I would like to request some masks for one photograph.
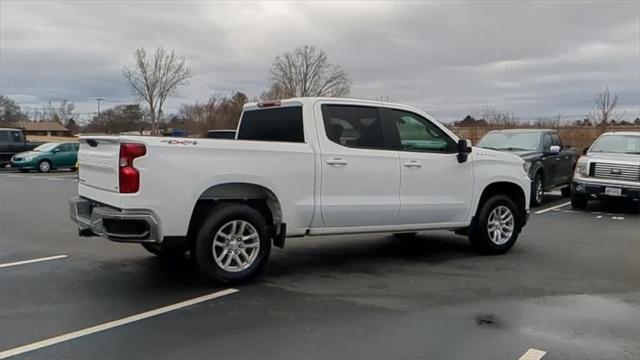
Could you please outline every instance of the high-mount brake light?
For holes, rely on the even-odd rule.
[[[279,100],[271,100],[267,101],[264,101],[258,102],[257,106],[261,108],[281,106],[281,101]]]
[[[133,165],[133,160],[146,154],[146,148],[144,144],[136,143],[120,143],[119,168],[119,193],[134,193],[139,191],[140,181],[140,175],[138,170]]]

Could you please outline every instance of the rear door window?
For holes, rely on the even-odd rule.
[[[321,108],[326,135],[332,142],[348,147],[374,149],[392,150],[385,140],[385,135],[379,109],[375,107],[344,105],[323,104]]]
[[[0,131],[0,142],[1,144],[5,144],[12,143],[10,136],[8,131]]]
[[[23,142],[21,132],[17,131],[11,131],[10,134],[10,141],[14,143],[19,143]]]
[[[243,113],[237,139],[242,140],[272,141],[279,142],[296,142],[301,143],[305,141],[301,106],[288,106],[266,109],[250,110]]]

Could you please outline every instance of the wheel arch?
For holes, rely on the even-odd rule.
[[[507,181],[498,181],[488,184],[482,191],[474,217],[477,217],[482,206],[489,198],[495,195],[504,195],[510,198],[517,206],[521,214],[520,219],[522,227],[526,218],[526,196],[521,186],[516,183]]]
[[[536,161],[533,165],[533,171],[530,173],[532,174],[531,179],[534,179],[537,174],[540,174],[542,178],[543,188],[545,185],[546,178],[546,174],[544,168],[544,167],[541,162],[542,161]]]
[[[283,222],[283,213],[281,204],[275,192],[263,185],[247,182],[232,182],[218,184],[211,186],[202,192],[198,198],[192,210],[189,222],[187,237],[188,241],[192,241],[195,237],[202,221],[204,221],[212,208],[219,203],[228,202],[236,202],[243,203],[257,210],[264,216],[270,231],[275,236],[280,227]]]

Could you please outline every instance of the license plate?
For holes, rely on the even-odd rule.
[[[622,192],[622,189],[618,188],[605,187],[605,195],[610,196],[621,196]]]

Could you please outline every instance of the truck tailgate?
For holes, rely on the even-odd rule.
[[[79,180],[80,184],[96,190],[101,190],[113,193],[118,193],[119,179],[118,175],[119,165],[119,138],[111,136],[101,136],[97,137],[80,137],[80,147],[78,155],[79,167]],[[92,199],[98,201],[102,201],[99,199]]]

